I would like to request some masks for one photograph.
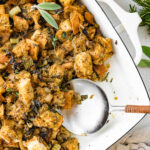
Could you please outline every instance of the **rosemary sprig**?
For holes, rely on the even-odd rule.
[[[148,26],[148,31],[150,34],[150,0],[133,0],[134,2],[138,4],[138,5],[142,7],[139,11],[138,11],[140,16],[142,20],[141,24],[139,25],[144,26]],[[130,12],[136,11],[136,7],[134,6],[130,6]]]
[[[53,27],[57,29],[58,29],[58,26],[56,22],[52,16],[46,11],[44,10],[57,10],[61,8],[61,6],[55,3],[51,2],[46,2],[48,3],[41,3],[37,5],[34,5],[31,7],[31,11],[37,9],[40,11],[42,17]]]

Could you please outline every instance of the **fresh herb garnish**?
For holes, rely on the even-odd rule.
[[[144,59],[142,59],[139,64],[138,66],[141,67],[150,67],[150,60]],[[150,47],[144,46],[142,46],[143,53],[148,57],[150,58]]]
[[[150,0],[133,0],[134,2],[138,4],[138,5],[142,7],[139,11],[138,11],[142,20],[141,24],[139,25],[144,26],[146,26],[144,25],[148,26],[148,31],[150,34]],[[135,6],[130,6],[130,10],[131,12],[136,10]]]
[[[36,6],[40,9],[47,10],[56,10],[61,9],[61,6],[57,4],[52,2],[50,3],[51,2],[47,2],[45,3],[41,3],[38,5]]]
[[[44,10],[57,10],[61,8],[61,6],[52,2],[49,2],[45,3],[41,3],[37,5],[33,5],[31,9],[31,11],[35,9],[36,8],[39,10],[43,18],[53,27],[57,29],[58,29],[58,26],[56,22],[52,16],[46,11]]]
[[[150,60],[142,59],[139,64],[138,66],[141,67],[150,67]]]
[[[150,47],[144,46],[142,46],[142,49],[145,55],[150,58]]]
[[[56,22],[52,16],[47,12],[43,10],[40,10],[40,12],[43,18],[52,26],[57,29],[58,29],[58,26]]]
[[[132,13],[137,12],[137,9],[135,5],[131,6],[133,5],[129,5],[129,12]]]

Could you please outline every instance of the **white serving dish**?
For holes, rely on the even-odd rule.
[[[96,83],[104,89],[111,104],[120,106],[128,104],[141,105],[149,105],[149,100],[148,95],[142,80],[134,62],[129,53],[127,49],[121,40],[119,36],[108,19],[103,11],[95,0],[82,0],[92,14],[94,14],[96,21],[100,26],[102,33],[107,37],[111,38],[113,41],[114,49],[115,53],[113,57],[108,61],[111,66],[109,70],[110,73],[108,78],[109,82],[112,77],[114,82],[110,83],[111,82]],[[83,136],[76,136],[79,140],[80,144],[80,150],[105,150],[113,144],[118,140],[136,125],[145,115],[143,114],[127,114],[123,112],[112,112],[109,118],[109,122],[99,131],[93,135]],[[117,101],[114,100],[114,97],[118,97]],[[115,44],[116,39],[118,44]],[[136,57],[136,64],[138,59]],[[136,45],[136,43],[133,44]],[[139,55],[139,53],[136,54]]]

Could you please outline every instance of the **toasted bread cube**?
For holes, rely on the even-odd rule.
[[[20,80],[21,79],[31,78],[31,74],[28,72],[24,70],[22,71],[21,71],[17,74],[15,75],[15,79],[19,80],[18,79]]]
[[[38,99],[43,105],[43,103],[47,103],[50,104],[52,100],[53,96],[50,92],[51,91],[47,88],[43,88],[39,87],[36,89],[38,95]]]
[[[26,40],[23,40],[21,41],[14,47],[12,51],[15,55],[16,57],[27,56],[28,54],[29,48],[27,42],[26,44]]]
[[[57,135],[57,140],[61,143],[65,142],[67,140],[71,137],[71,132],[66,129],[66,128],[62,126],[59,131]]]
[[[12,143],[18,143],[18,139],[16,131],[14,129],[14,122],[10,120],[7,120],[5,121],[4,119],[2,127],[0,130],[0,139],[4,140],[7,144]],[[9,121],[9,123],[7,122]]]
[[[81,34],[74,37],[72,41],[72,45],[74,49],[74,51],[73,51],[75,55],[81,53],[81,52],[85,52],[87,49],[87,44],[88,40],[86,36],[82,33]]]
[[[85,12],[84,16],[85,14],[85,18],[90,24],[94,24],[94,19],[93,15],[89,12]]]
[[[39,20],[41,15],[39,11],[37,10],[31,11],[31,14],[30,14],[33,19],[34,23],[34,29],[37,30],[41,28],[40,23],[39,25]]]
[[[83,53],[78,54],[76,57],[74,66],[77,76],[81,78],[90,78],[93,72],[93,68],[91,55],[90,54],[86,52],[81,52]]]
[[[34,136],[34,137],[26,142],[26,144],[25,144],[28,150],[49,150],[47,146],[44,142],[43,140],[38,137]]]
[[[65,32],[73,31],[72,30],[72,28],[71,23],[69,19],[66,20],[62,22],[61,21],[60,28],[61,29]]]
[[[9,40],[11,34],[11,30],[0,30],[0,38],[1,36],[0,44],[3,44]]]
[[[34,97],[34,92],[31,84],[31,80],[27,78],[25,79],[21,79],[18,86],[19,92],[19,98],[25,105],[30,103],[31,101]]]
[[[15,119],[15,120],[20,121],[20,119],[23,119],[24,114],[28,113],[30,108],[30,104],[25,104],[20,100],[19,99],[11,106],[10,106],[9,110],[10,108],[10,112],[7,114],[10,116]]]
[[[79,144],[77,139],[75,138],[70,138],[70,139],[66,141],[66,142],[62,144],[62,147],[66,150],[79,150]]]
[[[95,43],[94,47],[91,51],[90,49],[90,53],[92,57],[93,62],[95,65],[99,65],[103,64],[103,61],[105,50],[99,43]]]
[[[62,29],[59,29],[56,33],[56,35],[57,39],[61,42],[65,42],[66,40],[67,39],[62,36],[64,32]]]
[[[65,96],[64,92],[58,91],[59,92],[55,92],[54,95],[52,103],[53,104],[59,107],[63,107],[65,104]]]
[[[60,84],[62,82],[65,72],[64,73],[65,70],[62,66],[62,65],[55,64],[53,65],[49,68],[49,76],[52,80],[54,82],[57,84]]]
[[[32,40],[28,39],[26,39],[26,41],[29,47],[29,53],[33,60],[38,60],[39,44],[38,43]]]
[[[33,126],[41,127],[45,127],[50,128],[55,131],[57,131],[61,126],[63,122],[63,116],[62,116],[56,112],[56,113],[49,110],[47,109],[46,111],[43,107],[45,106],[43,106],[40,110],[39,114],[37,115],[33,123],[35,125]]]
[[[70,15],[70,19],[72,27],[73,33],[76,34],[79,32],[80,26],[83,22],[84,21],[84,17],[78,12],[77,11],[73,11]]]
[[[0,30],[9,30],[10,28],[9,15],[7,14],[0,14]]]
[[[73,100],[74,92],[73,90],[68,90],[70,91],[65,92],[65,107],[64,105],[63,109],[71,109],[73,104]]]
[[[3,86],[5,82],[1,75],[0,76],[0,87],[2,87]]]
[[[5,109],[3,104],[1,104],[0,107],[0,119],[3,120],[4,118],[4,109]]]
[[[46,29],[42,29],[44,30],[36,30],[33,34],[31,38],[31,39],[35,41],[39,44],[42,49],[45,49],[46,45],[49,41],[50,40],[51,40],[49,37],[48,30]]]
[[[5,6],[4,5],[0,5],[0,14],[5,14]]]
[[[29,26],[28,21],[27,23],[27,19],[26,21],[25,19],[18,16],[13,16],[14,26],[16,31],[18,32],[22,32],[23,31],[24,32],[28,30]]]

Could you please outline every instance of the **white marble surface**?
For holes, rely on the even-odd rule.
[[[136,137],[136,134],[141,138],[143,138],[143,134],[141,134],[141,137],[140,136],[138,132],[140,131],[140,133],[145,132],[145,129],[148,132],[150,132],[150,127],[149,129],[150,123],[150,115],[147,115],[136,127],[116,144],[111,147],[110,150],[115,150],[118,144],[119,143],[123,141],[127,138],[132,134],[134,134]],[[139,32],[139,36],[141,44],[142,45],[150,46],[150,35],[147,34],[146,27],[139,27],[138,32]],[[138,68],[141,74],[147,89],[150,96],[150,68]],[[129,10],[129,4],[133,3],[133,1],[131,0],[116,0],[117,3],[123,8],[127,11]],[[127,36],[126,34],[122,34],[121,36],[126,44],[127,44],[127,46],[130,51],[132,56],[134,56],[134,53],[132,45],[129,41],[130,40],[126,38]],[[114,25],[117,22],[110,10],[105,6],[102,6],[107,10],[108,10],[107,12],[113,23]],[[143,58],[146,58],[146,55],[145,57],[143,53]],[[119,150],[123,150],[123,148],[119,148]],[[150,135],[148,137],[150,140]],[[143,149],[140,150],[144,150],[144,147]]]

